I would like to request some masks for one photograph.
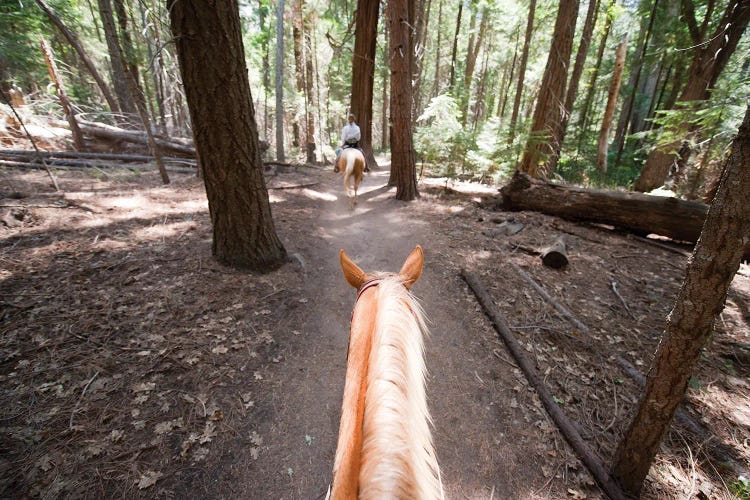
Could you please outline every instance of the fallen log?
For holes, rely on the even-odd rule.
[[[707,205],[693,201],[685,201],[674,198],[655,196],[638,193],[589,189],[555,184],[536,179],[517,171],[509,183],[500,190],[501,195],[496,204],[506,210],[529,210],[566,218],[599,222],[619,226],[641,233],[655,233],[678,240],[696,242],[700,234],[707,211]]]
[[[127,130],[102,123],[83,120],[79,118],[78,123],[82,132],[87,135],[99,138],[129,142],[139,144],[148,145],[148,138],[146,134],[142,132]],[[195,149],[187,140],[175,138],[166,139],[162,137],[155,137],[156,143],[163,152],[171,151],[171,152],[195,157]]]
[[[500,195],[486,200],[493,208],[516,211],[525,210],[535,211],[568,219],[590,221],[612,225],[630,230],[643,236],[654,233],[676,240],[695,243],[699,238],[709,206],[699,202],[639,193],[591,189],[555,184],[533,178],[517,170],[510,182],[500,190]],[[750,243],[746,246],[743,259],[750,260]]]
[[[627,498],[617,483],[610,475],[602,460],[588,445],[583,439],[573,423],[554,401],[553,397],[549,392],[534,366],[524,353],[522,348],[509,328],[505,319],[494,304],[492,298],[476,276],[466,270],[462,270],[462,276],[474,293],[501,338],[539,397],[545,408],[567,441],[590,472],[598,484],[609,498],[618,500]]]
[[[0,158],[7,159],[14,161],[24,161],[35,158],[70,159],[113,160],[123,162],[150,162],[154,160],[154,157],[149,155],[125,154],[84,152],[60,151],[42,151],[38,152],[27,150],[20,150],[0,149]],[[177,157],[163,157],[162,160],[166,162],[177,163],[181,163],[195,165],[197,161],[191,158]]]

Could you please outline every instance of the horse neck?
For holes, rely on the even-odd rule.
[[[375,288],[364,293],[355,309],[352,322],[352,338],[349,356],[351,365],[354,356],[367,353],[367,360],[363,370],[354,370],[364,383],[360,390],[356,415],[362,415],[362,421],[355,420],[356,430],[362,434],[352,441],[352,446],[360,447],[359,457],[358,490],[359,498],[440,498],[442,494],[437,463],[433,447],[425,391],[425,368],[423,356],[423,334],[426,330],[421,308],[396,278],[386,278]],[[357,348],[363,350],[354,353],[354,334],[367,342],[358,343]],[[361,331],[369,328],[371,333],[360,337]],[[348,366],[346,386],[350,371]]]

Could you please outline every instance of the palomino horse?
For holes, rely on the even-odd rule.
[[[358,187],[363,177],[363,172],[366,165],[363,153],[358,148],[344,148],[338,160],[338,167],[343,174],[345,191],[349,200],[350,208],[354,208],[357,203],[357,193]]]
[[[341,249],[340,262],[347,282],[358,291],[352,317],[340,427],[330,496],[333,500],[368,499],[441,499],[443,495],[440,473],[430,431],[431,421],[426,403],[425,384],[426,371],[423,356],[423,337],[427,332],[422,309],[408,291],[422,274],[423,254],[421,247],[417,246],[410,254],[398,274],[376,273],[367,275]]]

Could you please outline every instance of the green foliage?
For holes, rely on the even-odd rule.
[[[740,475],[740,478],[729,485],[729,490],[739,498],[743,500],[750,500],[750,479]]]
[[[443,94],[432,99],[423,114],[417,119],[417,123],[421,123],[425,125],[417,126],[415,134],[415,148],[422,158],[428,162],[450,164],[454,159],[453,153],[458,150],[465,140],[462,127],[459,121],[460,112],[457,101],[450,94]],[[453,167],[448,167],[451,172]]]

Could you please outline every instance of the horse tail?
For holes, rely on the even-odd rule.
[[[344,185],[347,197],[353,197],[355,194],[354,188],[350,186],[350,179],[352,183],[356,181],[355,162],[356,164],[356,155],[352,154],[346,154],[345,158],[346,162],[346,165],[344,169]]]
[[[360,472],[360,498],[403,498],[438,499],[443,497],[440,473],[430,430],[431,420],[427,406],[425,386],[426,370],[423,351],[423,337],[427,332],[421,307],[397,279],[384,279],[378,287],[378,308],[368,365],[363,431],[362,468]]]

